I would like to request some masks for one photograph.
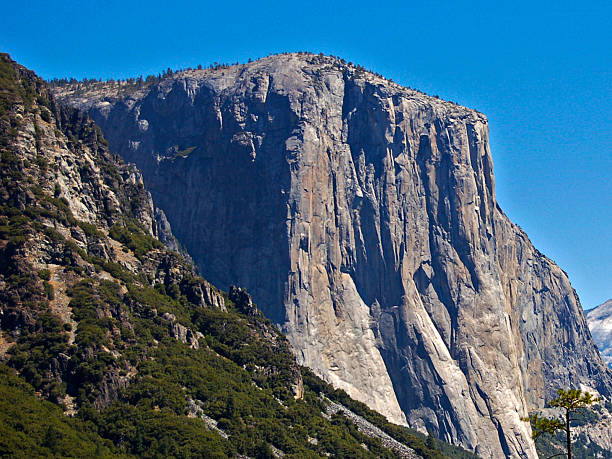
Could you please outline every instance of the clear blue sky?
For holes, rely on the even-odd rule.
[[[341,56],[402,83],[479,110],[489,117],[498,199],[508,216],[524,228],[536,246],[566,270],[586,309],[612,298],[612,76],[612,1],[419,1],[284,2],[130,1],[37,1],[5,3],[0,34],[0,49],[46,78],[67,76],[82,77],[125,77],[159,72],[166,67],[177,68],[203,63],[244,61],[277,52],[305,50]]]

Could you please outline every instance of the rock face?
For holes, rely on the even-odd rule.
[[[533,408],[540,407],[561,387],[587,385],[608,396],[612,379],[592,342],[578,298],[563,271],[534,248],[523,231],[509,220],[497,205],[486,117],[478,112],[413,91],[332,57],[288,54],[222,69],[181,72],[147,87],[121,91],[111,84],[57,87],[55,94],[66,103],[86,110],[100,124],[113,149],[139,166],[157,205],[163,209],[175,233],[209,280],[224,289],[233,283],[247,288],[260,308],[286,330],[300,361],[328,380],[396,422],[434,431],[438,436],[471,449],[483,457],[537,457],[528,425],[519,419]]]
[[[605,362],[612,368],[612,298],[597,307],[587,311],[586,317],[588,325],[594,340],[598,347],[602,355]]]

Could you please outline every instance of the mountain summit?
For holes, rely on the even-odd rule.
[[[155,203],[164,210],[176,234],[208,280],[226,289],[231,283],[247,287],[267,316],[283,327],[300,361],[330,382],[394,420],[460,444],[484,457],[537,457],[528,425],[520,419],[552,397],[558,387],[588,387],[610,396],[612,378],[593,344],[580,303],[564,271],[534,248],[525,233],[508,219],[497,203],[487,121],[482,113],[409,89],[335,58],[309,54],[285,54],[268,57],[248,64],[176,73],[151,84],[100,83],[59,85],[53,91],[62,102],[84,110],[100,125],[112,149],[139,166]]]

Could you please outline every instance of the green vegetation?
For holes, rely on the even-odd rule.
[[[36,92],[36,81],[25,79],[18,82],[18,74],[19,70],[13,65],[8,55],[0,52],[0,116],[4,116],[17,104],[24,104],[28,110],[34,101]]]
[[[45,281],[49,281],[51,276],[51,272],[47,269],[41,269],[38,274],[41,279]]]
[[[69,347],[67,333],[52,314],[41,316],[37,332],[21,338],[11,353],[10,365],[14,367],[39,390],[59,402],[67,392],[73,395],[81,408],[77,419],[87,425],[97,426],[96,435],[111,441],[117,452],[145,456],[158,454],[182,456],[231,457],[238,453],[256,456],[271,444],[287,453],[288,457],[319,457],[327,451],[338,457],[393,457],[378,441],[360,434],[353,425],[340,415],[328,420],[321,416],[325,403],[308,388],[304,400],[295,400],[287,387],[291,379],[290,366],[293,361],[286,342],[274,352],[258,330],[258,321],[267,322],[261,317],[252,318],[210,309],[197,310],[153,289],[140,289],[135,286],[122,298],[117,282],[84,279],[69,291],[74,319],[79,323],[75,343]],[[186,322],[206,334],[205,341],[213,344],[196,350],[169,336],[167,322],[151,312],[149,303],[154,301],[156,305],[177,306],[175,312],[191,315],[197,323]],[[122,369],[136,373],[126,388],[121,390],[114,402],[102,409],[94,408],[103,395],[100,390],[103,380]],[[219,421],[219,426],[230,435],[231,442],[207,429],[203,420],[186,418],[188,399],[199,400],[204,413]],[[58,356],[68,355],[66,368],[57,373],[48,374]],[[109,318],[99,318],[99,311],[117,308],[122,312]],[[124,351],[118,360],[103,349]],[[308,437],[318,438],[318,446],[308,443]],[[122,324],[117,317],[132,315]],[[227,355],[219,356],[217,349]],[[130,315],[128,303],[134,312]]]
[[[87,237],[94,238],[92,237],[102,238],[103,234],[98,230],[96,226],[90,223],[86,222],[78,221],[77,224],[83,231]]]
[[[555,438],[556,432],[563,432],[565,439],[565,447],[568,459],[573,458],[573,451],[571,435],[572,422],[575,426],[577,421],[584,425],[587,417],[594,418],[587,408],[600,400],[593,397],[590,393],[575,389],[564,390],[558,389],[558,396],[547,403],[547,408],[556,408],[560,410],[562,414],[560,417],[544,417],[534,414],[524,420],[530,422],[533,430],[532,437],[537,439],[545,435]],[[577,417],[578,413],[582,416]]]
[[[566,438],[565,433],[559,430],[556,434],[543,436],[538,437],[535,441],[537,452],[539,457],[545,459],[556,457],[566,457],[566,446],[565,448]],[[595,458],[612,459],[612,452],[603,449],[595,443],[588,439],[584,433],[582,433],[573,438],[572,449],[572,455],[573,459],[591,459]]]
[[[302,368],[304,386],[316,394],[323,394],[330,399],[341,404],[378,427],[397,440],[412,448],[420,455],[425,458],[440,458],[447,457],[471,459],[476,459],[477,456],[462,449],[441,441],[435,441],[431,435],[427,436],[412,429],[390,423],[379,413],[370,409],[364,404],[353,399],[342,390],[334,388],[317,377],[308,368]]]
[[[54,300],[55,298],[54,287],[47,281],[43,281],[43,287],[45,294],[46,298],[50,300]]]
[[[116,80],[112,78],[105,80],[93,78],[84,78],[80,80],[73,78],[54,78],[48,82],[50,87],[64,89],[75,95],[82,95],[89,91],[102,89],[112,91],[115,97],[120,98],[128,96],[137,91],[145,90],[165,79],[171,78],[184,72],[190,72],[195,70],[206,71],[214,70],[215,71],[228,69],[234,66],[244,65],[254,61],[250,58],[244,63],[237,62],[231,63],[223,63],[215,62],[208,65],[198,65],[194,67],[190,67],[175,69],[168,68],[155,75],[139,76]],[[305,51],[297,51],[298,55],[306,57],[311,63],[322,65],[322,69],[334,69],[346,72],[353,72],[356,78],[363,78],[369,75],[384,79],[394,84],[393,78],[385,78],[382,74],[334,55],[327,56],[322,53],[313,53]],[[421,94],[427,94],[419,90],[408,86],[406,88]],[[269,56],[294,54],[284,52],[270,54]],[[439,95],[432,95],[433,98],[440,99]],[[455,101],[446,101],[452,104],[457,105]]]
[[[78,418],[71,418],[64,416],[61,408],[55,404],[37,399],[33,388],[4,364],[0,364],[0,457],[117,457],[117,452],[111,441],[101,438],[91,425]]]
[[[134,252],[135,256],[141,260],[146,254],[154,249],[158,249],[162,247],[162,244],[156,239],[148,235],[136,221],[131,219],[125,219],[123,224],[117,224],[112,226],[109,231],[110,237],[125,245],[130,250]]]

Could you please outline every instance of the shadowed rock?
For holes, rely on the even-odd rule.
[[[534,248],[524,232],[508,219],[497,204],[486,117],[476,111],[429,97],[329,57],[289,54],[223,69],[183,72],[122,97],[112,85],[98,84],[79,94],[68,85],[55,91],[64,102],[85,109],[100,124],[113,149],[140,167],[156,204],[163,209],[176,235],[211,282],[225,289],[233,284],[246,287],[259,307],[286,331],[300,361],[338,387],[399,423],[405,423],[472,450],[484,457],[537,457],[528,425],[519,419],[530,409],[542,406],[558,387],[586,385],[609,395],[611,377],[593,345],[579,301],[564,272]]]

